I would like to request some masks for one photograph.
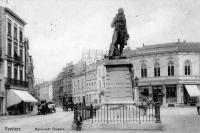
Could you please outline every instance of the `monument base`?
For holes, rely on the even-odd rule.
[[[131,76],[131,72],[132,64],[125,59],[114,59],[112,60],[108,60],[104,65],[106,68],[106,85],[105,98],[103,104],[132,104],[134,103],[133,98],[133,93]]]

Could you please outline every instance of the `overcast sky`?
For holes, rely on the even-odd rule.
[[[200,0],[122,0],[8,0],[12,10],[13,10],[28,23],[25,29],[25,34],[30,40],[30,52],[33,57],[35,69],[35,77],[38,78],[48,80],[54,78],[68,62],[73,61],[77,62],[81,57],[82,49],[101,49],[108,50],[110,44],[112,39],[113,30],[110,26],[112,20],[120,7],[124,8],[127,21],[127,26],[130,37],[128,44],[131,48],[141,47],[143,43],[147,45],[170,42],[175,42],[179,38],[182,40],[186,40],[189,42],[200,42]]]

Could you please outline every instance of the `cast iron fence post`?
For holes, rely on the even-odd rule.
[[[161,103],[157,102],[155,104],[155,111],[156,123],[161,123],[160,114],[160,104]]]

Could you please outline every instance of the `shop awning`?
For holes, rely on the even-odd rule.
[[[21,101],[28,102],[38,102],[38,100],[37,100],[30,94],[26,91],[11,89],[8,91],[7,98],[7,107],[9,107],[16,104],[20,103]]]
[[[185,87],[187,91],[191,97],[195,97],[200,96],[200,90],[197,85],[185,85]]]

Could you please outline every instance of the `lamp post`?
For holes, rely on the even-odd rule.
[[[139,101],[139,93],[138,82],[139,80],[136,76],[134,79],[134,89],[135,87],[134,91],[135,89],[134,94],[134,99],[135,97],[134,101],[137,102]]]

